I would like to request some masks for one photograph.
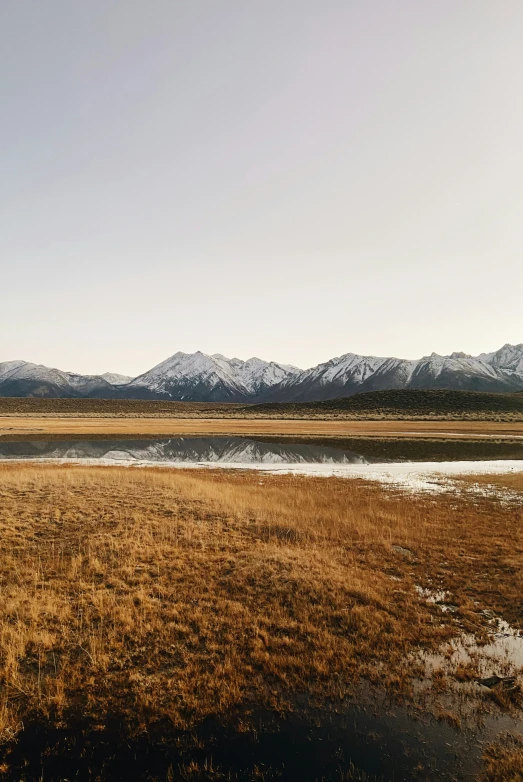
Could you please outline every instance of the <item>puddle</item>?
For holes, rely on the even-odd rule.
[[[444,613],[449,612],[454,613],[458,610],[458,606],[449,601],[450,593],[444,590],[431,590],[415,584],[415,589],[419,596],[428,603],[431,604],[437,605],[440,610]]]
[[[110,721],[97,729],[81,721],[67,729],[53,729],[43,724],[27,725],[11,758],[11,770],[16,771],[19,762],[25,780],[102,779],[121,780],[166,779],[295,780],[306,782],[343,779],[378,780],[472,780],[479,770],[482,749],[477,735],[421,711],[392,703],[381,693],[361,686],[355,698],[323,708],[314,707],[304,698],[288,713],[244,709],[220,718],[208,718],[188,734],[174,731],[167,721],[151,725],[146,733],[131,734],[127,728]],[[202,771],[186,777],[176,773],[186,767]]]
[[[454,695],[466,694],[481,698],[490,690],[497,693],[510,691],[519,704],[523,706],[523,633],[486,608],[478,612],[478,630],[485,631],[485,637],[471,633],[463,633],[446,644],[444,648],[436,653],[423,651],[417,654],[425,669],[425,678],[417,684],[418,692],[431,687],[431,678],[436,670],[450,677],[450,688]],[[443,614],[454,613],[458,610],[458,606],[451,602],[450,592],[443,590],[434,590],[415,586],[416,591],[422,600],[439,608]]]

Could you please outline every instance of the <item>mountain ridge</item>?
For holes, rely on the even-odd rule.
[[[339,398],[369,391],[412,389],[443,389],[473,391],[508,392],[523,391],[523,344],[511,345],[507,343],[500,350],[473,356],[458,351],[445,356],[434,353],[416,360],[361,355],[350,352],[305,370],[292,366],[255,357],[245,360],[225,357],[221,354],[185,353],[179,351],[135,378],[113,373],[98,375],[81,375],[19,360],[0,363],[0,396],[162,400],[194,402],[232,402],[255,403],[288,402],[313,402]]]

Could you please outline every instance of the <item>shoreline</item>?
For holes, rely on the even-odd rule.
[[[410,493],[435,494],[456,490],[456,483],[461,477],[500,476],[523,473],[523,460],[497,460],[438,462],[352,463],[347,464],[325,463],[217,462],[161,461],[97,458],[59,458],[38,457],[0,459],[0,465],[57,466],[116,468],[153,469],[183,471],[237,471],[258,472],[265,475],[281,475],[320,478],[336,478],[369,481],[387,487],[405,490]]]

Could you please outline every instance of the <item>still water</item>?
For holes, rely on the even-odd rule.
[[[155,439],[64,439],[0,440],[0,460],[25,459],[98,461],[111,462],[213,464],[260,465],[311,464],[352,465],[429,462],[500,460],[523,460],[523,441],[501,442],[441,440],[357,438],[351,439],[293,439],[249,438],[230,436],[204,437],[205,436]]]

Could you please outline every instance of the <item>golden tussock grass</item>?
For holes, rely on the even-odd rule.
[[[459,608],[460,627],[479,630],[478,609],[489,606],[515,624],[521,623],[523,531],[520,511],[494,502],[391,495],[380,488],[357,481],[242,472],[6,465],[0,467],[0,734],[8,741],[24,721],[43,718],[59,723],[75,712],[102,721],[110,714],[127,715],[138,724],[165,717],[176,727],[189,728],[207,715],[219,715],[244,702],[281,707],[303,692],[317,698],[345,696],[362,676],[395,692],[407,692],[414,665],[406,665],[409,653],[421,647],[434,648],[460,630],[451,619],[445,625],[437,608],[420,601],[413,585],[446,587]]]
[[[251,436],[301,436],[350,437],[436,438],[443,439],[490,437],[502,439],[523,436],[523,421],[503,422],[481,421],[457,421],[355,420],[307,418],[288,419],[254,418],[183,417],[177,418],[58,416],[15,416],[5,415],[0,417],[0,434],[8,435],[29,433],[57,435],[99,435],[168,436],[198,434],[219,434]]]
[[[485,782],[518,782],[523,779],[523,740],[521,736],[515,736],[508,734],[497,742],[489,744],[485,749],[483,758],[484,764],[484,770],[481,779]]]
[[[462,476],[460,478],[461,481],[467,484],[474,484],[480,486],[491,487],[494,489],[507,489],[518,492],[523,492],[523,472],[514,472],[503,474],[489,474]]]

